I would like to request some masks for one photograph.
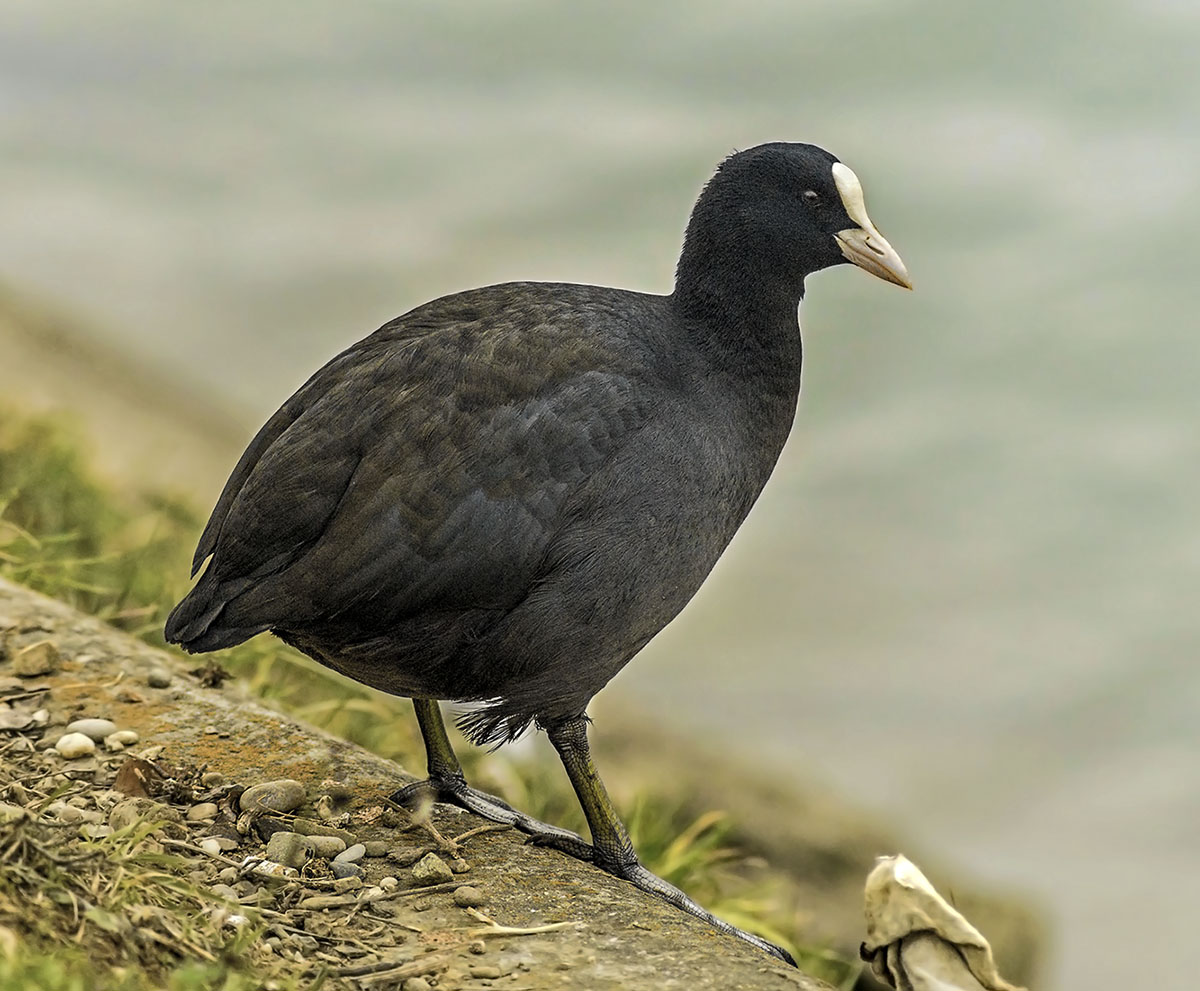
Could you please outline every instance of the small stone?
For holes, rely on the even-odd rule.
[[[82,733],[68,733],[59,738],[54,748],[59,754],[68,759],[74,759],[95,754],[96,744],[90,737]]]
[[[221,848],[216,838],[210,837],[201,840],[199,844],[200,848],[212,856],[218,856],[221,852]]]
[[[412,879],[417,886],[425,886],[448,882],[453,878],[453,872],[437,854],[431,852],[427,854],[412,867]]]
[[[336,879],[347,878],[353,877],[359,878],[363,875],[364,871],[357,863],[342,861],[336,859],[330,863],[330,869]]]
[[[153,688],[164,688],[169,687],[172,681],[172,676],[170,672],[162,668],[153,668],[147,675],[147,684]]]
[[[432,991],[431,984],[424,978],[419,976],[406,979],[402,986],[402,991]]]
[[[389,848],[389,842],[382,840],[367,841],[364,845],[366,857],[377,858],[386,856]]]
[[[363,857],[366,852],[365,844],[357,843],[336,854],[335,861],[346,863],[354,863]]]
[[[185,818],[189,821],[195,822],[214,819],[219,813],[219,808],[215,803],[207,802],[192,806],[188,811]]]
[[[111,737],[106,737],[106,741],[110,738],[125,746],[130,746],[139,742],[140,736],[135,730],[119,730],[112,734]]]
[[[209,890],[213,894],[231,901],[237,901],[238,895],[234,888],[224,883],[217,883],[212,885]]]
[[[453,900],[456,905],[463,908],[482,906],[487,900],[485,895],[478,888],[471,886],[465,885],[457,888],[453,893]]]
[[[306,793],[304,785],[292,779],[282,779],[254,785],[243,792],[240,801],[241,811],[264,811],[289,812],[300,806],[305,801]]]
[[[469,968],[470,977],[481,979],[499,979],[502,975],[502,971],[500,967],[495,965],[474,965]]]
[[[471,864],[466,860],[460,857],[456,857],[450,861],[449,867],[454,874],[463,874],[471,871]]]
[[[471,941],[468,947],[469,952],[476,955],[483,955],[486,951],[486,944],[482,939]]]
[[[362,887],[363,882],[358,876],[349,876],[335,879],[333,883],[334,892],[343,893],[355,890]]]
[[[388,875],[380,879],[379,886],[385,891],[392,891],[399,887],[399,881],[395,876]]]
[[[56,646],[50,640],[43,640],[16,651],[14,659],[14,671],[16,675],[27,678],[45,675],[53,672],[60,666],[61,658]]]
[[[298,833],[286,831],[278,831],[271,835],[266,848],[266,858],[291,867],[301,867],[309,857],[309,845],[308,838]]]
[[[219,772],[212,771],[204,773],[201,778],[202,785],[207,788],[212,789],[222,786],[225,782],[225,776]]]
[[[112,835],[114,831],[112,827],[102,823],[98,824],[90,822],[84,822],[79,828],[79,835],[85,839],[94,840]]]
[[[231,866],[222,869],[216,876],[218,881],[227,884],[237,880],[238,871],[237,868]]]
[[[52,802],[48,807],[46,811],[54,815],[61,821],[65,823],[73,823],[83,821],[83,811],[64,802]]]
[[[228,852],[236,849],[239,845],[238,840],[232,837],[217,834],[205,838],[215,841],[219,850],[223,852]]]
[[[86,718],[76,720],[67,725],[65,732],[70,733],[80,733],[86,735],[95,742],[100,742],[110,735],[117,733],[117,725],[110,720],[98,718]]]
[[[308,836],[307,839],[309,848],[314,856],[330,859],[338,857],[347,848],[346,843],[341,837],[329,835],[330,836]]]

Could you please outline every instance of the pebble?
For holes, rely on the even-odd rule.
[[[453,878],[453,872],[437,854],[431,852],[427,854],[412,867],[412,878],[416,885],[425,886],[447,882]]]
[[[301,867],[309,857],[310,848],[308,838],[298,833],[286,831],[278,831],[270,836],[266,848],[266,856],[268,860],[272,860],[290,867]]]
[[[208,802],[195,805],[190,808],[186,814],[186,820],[194,822],[214,819],[219,813],[219,808],[215,803]]]
[[[228,852],[235,849],[239,846],[238,840],[232,837],[223,835],[213,835],[205,838],[214,841],[221,852]]]
[[[59,653],[54,644],[49,641],[42,641],[24,648],[16,652],[13,669],[15,674],[21,677],[35,677],[51,673],[59,667],[61,660]]]
[[[351,878],[360,878],[365,870],[357,864],[352,862],[342,861],[335,859],[330,865],[331,871],[336,879]]]
[[[462,874],[471,871],[471,864],[466,860],[460,857],[451,860],[450,865],[451,871],[455,874]]]
[[[469,968],[470,977],[481,979],[497,979],[503,976],[501,968],[495,965],[474,965]]]
[[[334,879],[333,886],[334,891],[338,893],[343,893],[355,890],[362,887],[363,882],[358,876],[350,876],[346,877]]]
[[[60,820],[65,823],[73,823],[83,821],[83,811],[64,802],[59,801],[51,803],[48,807],[46,811],[54,815]]]
[[[388,842],[384,840],[374,840],[365,842],[365,856],[373,858],[385,857],[389,848]]]
[[[98,718],[82,718],[74,721],[67,725],[66,733],[80,733],[86,735],[96,743],[117,732],[117,725],[110,720]]]
[[[418,976],[406,979],[402,986],[402,991],[432,991],[432,987],[426,979]]]
[[[305,801],[306,793],[304,785],[292,779],[281,779],[255,785],[247,789],[240,798],[240,807],[242,811],[264,811],[289,812],[300,806]]]
[[[107,749],[113,752],[118,752],[125,747],[138,743],[140,738],[136,731],[130,730],[119,730],[104,737],[104,743]]]
[[[218,881],[226,884],[237,880],[238,872],[237,868],[230,866],[222,869],[216,876]]]
[[[225,776],[219,772],[212,771],[204,773],[201,778],[201,782],[204,787],[212,789],[222,786],[225,782]]]
[[[476,955],[483,955],[486,951],[486,945],[482,938],[471,942],[468,946],[469,952]]]
[[[478,888],[471,886],[465,885],[457,888],[453,893],[453,900],[456,905],[464,908],[482,906],[487,900],[485,895]]]
[[[366,854],[366,849],[365,844],[357,843],[336,854],[335,861],[346,863],[355,863]]]
[[[336,858],[341,859],[339,855],[347,849],[347,844],[341,837],[329,835],[321,836],[306,836],[310,851],[314,854],[312,855],[328,859]]]
[[[170,672],[162,668],[155,668],[150,670],[147,675],[147,684],[153,688],[164,688],[169,687],[172,681],[172,676]]]
[[[59,754],[68,759],[73,759],[94,754],[96,749],[95,741],[90,737],[82,733],[67,733],[58,740],[54,748]]]
[[[221,848],[216,838],[209,837],[200,841],[199,845],[201,849],[213,856],[218,856],[221,852]]]
[[[213,894],[231,901],[238,901],[238,895],[234,888],[224,883],[212,884],[209,890]]]
[[[111,826],[104,824],[97,824],[89,822],[85,822],[80,826],[79,831],[80,836],[84,838],[93,840],[98,839],[112,835],[114,831]]]
[[[385,891],[391,891],[399,887],[399,880],[393,876],[389,875],[381,878],[378,885]]]

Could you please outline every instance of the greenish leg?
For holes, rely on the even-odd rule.
[[[582,714],[546,727],[548,736],[559,754],[588,821],[592,842],[592,860],[601,868],[703,920],[718,930],[742,939],[794,966],[796,962],[787,951],[760,937],[737,928],[711,914],[679,889],[653,874],[640,864],[627,832],[592,761],[587,735],[587,719]],[[578,856],[578,852],[569,845],[559,845],[551,838],[536,837],[535,842],[552,845]]]
[[[390,796],[391,801],[404,807],[417,807],[430,800],[455,804],[489,820],[509,824],[526,833],[533,839],[590,859],[591,846],[575,833],[541,822],[514,809],[499,798],[469,786],[450,741],[438,702],[430,699],[412,699],[427,755],[428,778],[403,787]]]

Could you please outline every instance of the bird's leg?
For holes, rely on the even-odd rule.
[[[679,908],[705,921],[720,931],[740,938],[794,966],[796,962],[787,951],[762,938],[734,927],[708,912],[679,889],[658,877],[641,865],[625,828],[592,761],[587,735],[587,719],[582,714],[546,727],[548,735],[562,761],[588,821],[592,842],[592,861],[604,870],[630,882],[640,889],[657,895]],[[538,838],[536,842],[557,847],[578,856],[570,847],[560,847],[553,838]]]
[[[516,810],[497,797],[469,786],[449,739],[437,700],[413,698],[413,704],[427,754],[428,779],[403,787],[390,796],[390,800],[402,806],[415,807],[426,801],[442,801],[458,805],[486,819],[511,825],[541,842],[566,850],[586,859],[590,857],[590,846],[578,834],[544,823]]]

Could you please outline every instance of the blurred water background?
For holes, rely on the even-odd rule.
[[[1054,987],[1189,988],[1200,860],[1200,527],[1200,400],[1195,285],[1200,252],[1200,6],[1179,0],[964,4],[952,0],[568,5],[530,2],[197,5],[7,2],[0,26],[0,273],[6,281],[87,314],[106,337],[229,407],[251,431],[322,360],[397,313],[444,292],[515,278],[585,281],[667,292],[685,216],[700,185],[723,154],[768,139],[814,140],[837,153],[863,178],[873,218],[907,260],[918,289],[911,296],[844,267],[811,279],[805,307],[806,382],[796,430],[767,494],[695,603],[608,689],[608,705],[622,697],[800,780],[823,779],[891,820],[907,835],[985,878],[1035,891],[1053,916]]]

